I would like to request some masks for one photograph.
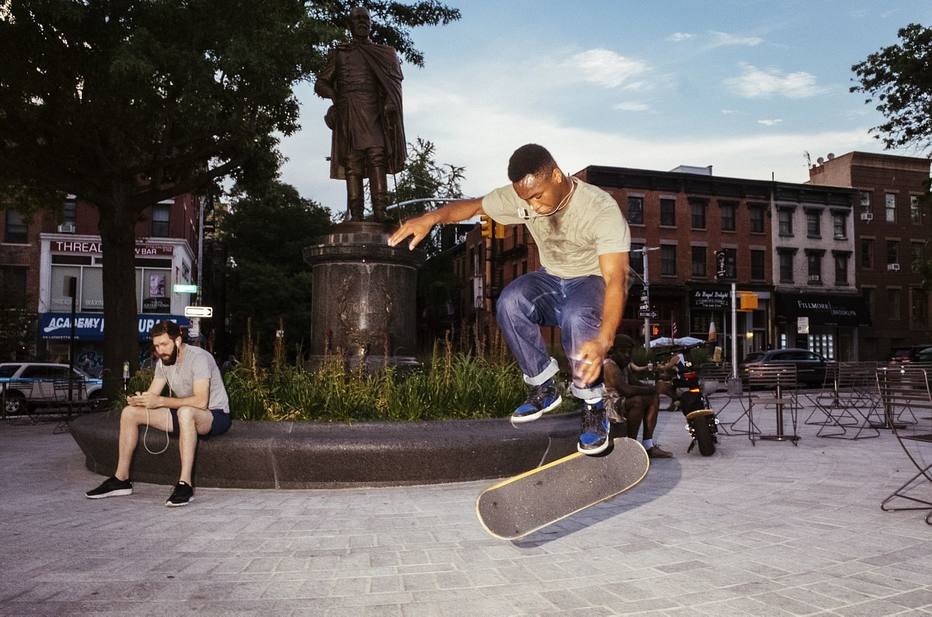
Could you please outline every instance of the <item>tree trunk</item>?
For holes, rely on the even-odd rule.
[[[102,272],[105,328],[104,335],[104,366],[103,375],[105,395],[113,402],[121,391],[123,362],[128,361],[133,372],[139,367],[139,350],[137,326],[137,295],[135,271],[135,225],[137,216],[122,195],[116,195],[113,204],[99,205],[100,218],[99,229],[101,236],[104,261]]]

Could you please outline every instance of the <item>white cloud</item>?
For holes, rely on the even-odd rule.
[[[721,109],[720,112],[723,115],[733,115],[743,113],[739,111],[732,109]]]
[[[742,36],[724,32],[716,31],[710,31],[709,36],[711,40],[709,46],[713,48],[727,46],[757,46],[763,42],[762,38],[755,36]]]
[[[805,150],[816,152],[861,150],[876,151],[879,147],[865,126],[843,131],[802,133],[781,132],[779,128],[741,136],[725,136],[717,132],[701,137],[635,138],[626,133],[623,125],[610,125],[590,130],[569,125],[570,119],[514,106],[506,93],[497,98],[484,98],[466,94],[454,83],[427,83],[411,80],[406,91],[405,126],[409,140],[422,135],[437,145],[437,161],[465,166],[464,194],[477,196],[507,183],[506,171],[508,158],[516,147],[529,142],[540,143],[549,148],[565,171],[575,172],[589,165],[604,165],[666,170],[686,161],[704,165],[713,164],[717,175],[755,179],[769,179],[772,170],[778,179],[793,182],[808,181],[806,166],[799,163],[799,153]],[[296,186],[301,194],[341,213],[346,209],[345,182],[328,178],[328,164],[323,158],[329,154],[330,132],[323,124],[322,116],[329,102],[315,98],[308,87],[302,87],[302,132],[282,140],[282,150],[290,159],[282,169],[282,179]]]
[[[772,119],[761,119],[757,120],[757,123],[766,126],[775,126],[783,122],[782,118],[776,118]]]
[[[622,111],[631,111],[638,112],[647,111],[651,108],[647,104],[639,102],[628,101],[619,103],[613,106],[614,109]]]
[[[805,98],[820,94],[825,89],[816,85],[816,78],[813,74],[803,71],[785,73],[777,69],[761,69],[749,64],[742,63],[743,75],[724,80],[725,85],[734,93],[740,96],[748,98],[757,98],[778,95],[790,98]]]
[[[688,40],[694,37],[694,35],[690,33],[682,32],[676,32],[666,37],[667,41],[678,43]]]
[[[645,63],[628,58],[610,50],[597,48],[578,53],[571,57],[568,64],[580,72],[584,80],[609,88],[614,88],[625,85],[632,78],[649,70],[649,66]],[[631,86],[637,88],[643,87],[638,81]]]

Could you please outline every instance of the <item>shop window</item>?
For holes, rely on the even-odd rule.
[[[661,245],[661,274],[665,276],[676,276],[676,245]]]
[[[629,196],[627,200],[628,204],[628,215],[627,219],[630,224],[637,225],[644,225],[644,218],[643,197],[639,197]]]
[[[888,240],[886,245],[887,251],[887,262],[888,266],[899,263],[898,254],[898,248],[899,242],[894,240]]]
[[[885,193],[885,222],[896,222],[896,195],[893,193]]]
[[[928,299],[926,290],[918,288],[911,288],[910,293],[911,297],[910,302],[910,318],[912,327],[923,327],[927,324],[928,312]]]
[[[807,227],[807,236],[810,238],[821,238],[821,211],[807,210],[805,214]]]
[[[888,288],[886,292],[886,312],[889,320],[897,320],[901,319],[901,289],[897,288]]]
[[[169,232],[170,212],[171,206],[167,204],[157,204],[152,208],[151,233],[151,237],[169,237]]]
[[[706,229],[706,212],[707,206],[705,202],[699,201],[690,201],[691,219],[691,225],[692,229]]]
[[[793,210],[784,208],[778,211],[779,236],[793,236]]]
[[[676,216],[675,207],[676,203],[674,199],[660,199],[660,224],[663,226],[676,227]]]
[[[872,214],[871,197],[871,191],[860,191],[860,214]]]
[[[707,249],[703,246],[691,246],[691,273],[693,278],[705,278],[707,275]]]
[[[631,269],[641,277],[643,277],[643,262],[644,254],[643,250],[645,245],[642,243],[637,243],[631,242],[631,251],[629,254],[629,265]]]
[[[924,244],[919,242],[912,242],[910,246],[911,260],[911,270],[914,272],[919,272],[925,260],[924,255]]]
[[[822,279],[821,271],[822,267],[822,252],[818,251],[806,251],[807,271],[808,276],[807,281],[809,285],[822,285]]]
[[[860,249],[861,267],[864,269],[874,269],[874,241],[870,239],[862,239],[860,245]]]
[[[24,244],[28,242],[28,227],[24,217],[18,211],[11,209],[5,209],[5,225],[4,242],[9,243],[13,243]]]
[[[922,213],[920,208],[919,197],[915,195],[910,195],[910,219],[913,224],[921,224],[922,220]]]
[[[91,312],[103,312],[102,268],[96,268],[85,268],[82,270],[81,291],[81,310]]]
[[[843,254],[839,253],[834,255],[835,269],[835,286],[848,286],[848,254]]]
[[[764,233],[764,207],[759,205],[754,205],[749,207],[749,216],[750,232],[755,233]]]
[[[736,214],[737,206],[733,203],[720,203],[721,229],[725,231],[736,231]]]
[[[68,287],[67,282],[69,277],[74,277],[78,279],[78,294],[80,296],[81,284],[81,274],[82,268],[78,266],[68,266],[52,265],[51,272],[50,305],[51,312],[69,312],[71,309],[71,298],[68,294]],[[80,298],[77,299],[77,306],[81,306]]]
[[[833,235],[834,239],[845,239],[847,236],[847,215],[842,213],[832,213],[833,229]]]
[[[27,270],[25,266],[10,265],[0,265],[0,308],[26,308]]]
[[[751,271],[750,275],[753,280],[765,280],[765,252],[762,250],[756,250],[752,249],[750,252],[751,262]]]
[[[874,300],[875,302],[875,292],[874,288],[862,288],[861,293],[863,299],[868,311],[869,316],[874,317],[875,313]]]
[[[780,283],[793,283],[794,279],[794,254],[790,251],[782,251],[778,252],[779,258]]]

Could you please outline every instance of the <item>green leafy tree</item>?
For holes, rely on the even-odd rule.
[[[886,47],[868,56],[866,60],[851,67],[859,83],[851,88],[851,92],[862,92],[868,95],[866,103],[877,101],[876,109],[882,113],[886,120],[873,129],[887,148],[911,146],[925,152],[932,144],[932,28],[913,23],[899,30],[900,43]]]
[[[288,343],[302,342],[310,330],[311,282],[309,267],[303,261],[303,249],[317,237],[327,233],[332,225],[330,211],[309,200],[301,198],[295,188],[288,184],[273,182],[263,192],[241,193],[236,195],[228,211],[219,219],[219,229],[229,257],[226,295],[233,339],[239,342],[245,332],[247,321],[251,319],[253,336],[258,336],[263,352],[270,350],[279,319],[283,319]]]
[[[436,146],[430,141],[418,137],[414,143],[409,144],[405,169],[397,175],[394,190],[389,193],[389,204],[404,204],[391,210],[390,216],[397,220],[423,213],[435,205],[427,199],[455,199],[463,197],[461,184],[465,177],[465,167],[435,162]],[[428,256],[433,256],[455,244],[454,238],[456,226],[436,227],[422,245]]]
[[[243,186],[262,186],[275,176],[280,160],[276,142],[298,130],[298,104],[292,86],[322,68],[328,49],[347,38],[344,16],[348,13],[349,1],[252,0],[165,0],[145,2],[15,0],[0,7],[0,193],[16,196],[16,207],[55,208],[65,192],[97,206],[104,253],[103,290],[107,336],[104,343],[106,388],[114,393],[123,359],[136,363],[134,252],[136,224],[154,203],[180,194],[204,192],[217,180],[230,175]],[[376,21],[374,39],[393,45],[408,62],[421,66],[424,58],[411,42],[408,28],[458,20],[459,12],[433,0],[408,3],[389,1],[364,1]]]
[[[876,109],[885,117],[885,121],[873,129],[876,136],[882,140],[886,148],[912,147],[932,157],[932,66],[932,28],[913,23],[897,31],[900,44],[888,46],[868,56],[866,60],[851,67],[860,82],[850,91],[867,93],[866,103],[877,101]],[[917,268],[923,276],[923,287],[929,288],[932,281],[932,261],[927,260]],[[921,206],[928,210],[932,207],[932,197],[929,179],[925,184],[926,193],[921,200]],[[927,242],[927,255],[930,246]]]

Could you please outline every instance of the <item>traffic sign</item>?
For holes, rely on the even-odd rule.
[[[188,306],[184,308],[184,316],[187,317],[208,318],[212,317],[212,307],[206,306]]]
[[[194,284],[179,284],[175,283],[172,288],[174,293],[197,293],[198,286]]]

